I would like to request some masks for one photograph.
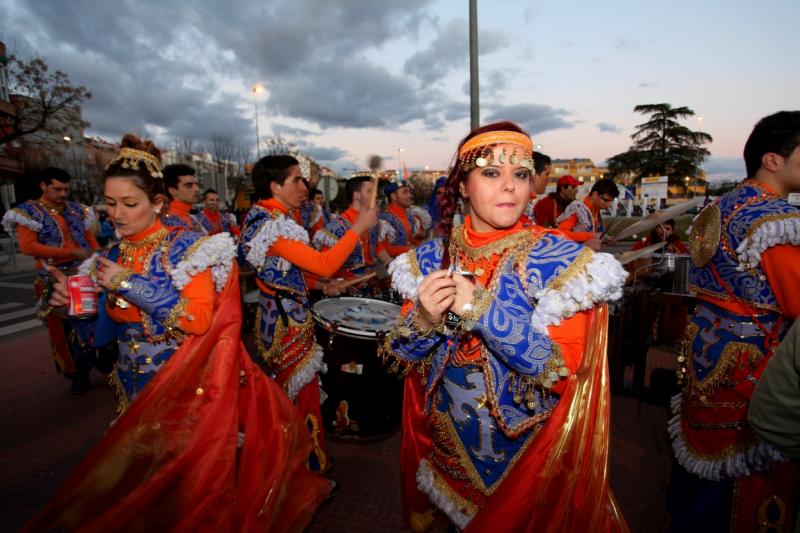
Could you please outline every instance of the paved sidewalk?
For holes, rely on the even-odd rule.
[[[0,424],[4,428],[0,438],[0,531],[17,530],[45,504],[65,478],[103,433],[115,416],[115,400],[102,375],[93,373],[93,391],[78,398],[69,394],[69,381],[55,374],[49,352],[47,336],[45,332],[0,345],[0,363],[5,370],[0,376]],[[665,409],[615,396],[612,400],[612,438],[609,470],[613,489],[634,532],[657,532],[665,530],[667,521],[664,505],[664,494],[670,454],[665,432]],[[404,531],[398,460],[400,437],[399,431],[386,440],[364,444],[328,442],[336,464],[329,475],[341,482],[342,490],[337,497],[324,504],[309,530],[313,532],[339,532],[356,531],[387,532]],[[446,524],[440,519],[433,531],[446,531]]]

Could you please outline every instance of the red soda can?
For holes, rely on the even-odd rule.
[[[91,277],[87,275],[74,275],[67,278],[67,289],[69,297],[68,312],[68,316],[76,318],[85,318],[93,316],[97,314],[98,300],[93,281]]]

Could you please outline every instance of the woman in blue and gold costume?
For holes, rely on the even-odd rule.
[[[120,154],[108,164],[104,173],[104,192],[108,213],[122,239],[83,265],[101,287],[98,318],[78,324],[84,338],[97,347],[116,342],[120,355],[112,378],[124,407],[122,414],[29,528],[101,531],[123,530],[301,530],[330,489],[326,481],[303,467],[312,445],[300,416],[285,394],[254,366],[240,341],[241,317],[234,243],[228,233],[208,237],[180,228],[165,228],[157,218],[164,202],[159,150],[129,134],[122,140]],[[68,300],[61,275],[50,304],[63,306]]]
[[[607,254],[597,253],[540,227],[524,227],[520,219],[529,197],[529,180],[533,167],[531,138],[512,122],[500,122],[475,129],[459,144],[442,207],[442,228],[449,239],[434,239],[397,258],[390,266],[394,287],[407,299],[397,325],[386,339],[381,353],[397,369],[406,371],[401,467],[407,520],[414,530],[426,530],[440,509],[455,526],[470,531],[610,531],[627,529],[607,485],[607,460],[609,429],[609,396],[606,359],[607,301],[620,297],[626,274],[617,261]],[[450,227],[459,195],[470,208],[462,226]]]

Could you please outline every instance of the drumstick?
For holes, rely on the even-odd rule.
[[[378,178],[376,177],[370,177],[373,182],[373,187],[370,202],[369,204],[370,208],[374,208],[376,205],[376,201],[378,185]]]
[[[339,288],[343,289],[369,279],[376,276],[376,272],[372,272],[372,273],[362,276],[351,279],[346,282],[339,285]]]

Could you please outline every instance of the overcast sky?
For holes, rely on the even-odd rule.
[[[178,1],[0,0],[0,36],[10,52],[23,57],[39,55],[94,93],[83,113],[92,126],[86,133],[117,141],[126,132],[143,132],[167,147],[177,137],[190,137],[203,144],[215,134],[234,135],[255,146],[254,83],[267,89],[257,96],[261,134],[279,134],[300,145],[316,159],[341,171],[365,166],[369,154],[383,155],[386,167],[396,167],[399,154],[409,168],[447,168],[459,139],[469,130],[468,2],[464,0],[210,0]],[[636,104],[665,102],[690,108],[703,117],[702,129],[715,137],[706,169],[710,174],[741,177],[744,171],[740,154],[745,139],[756,120],[779,109],[800,109],[800,74],[795,56],[800,48],[799,0],[771,0],[577,1],[479,0],[481,122],[510,118],[524,126],[553,158],[590,157],[598,164],[629,147],[631,134],[643,118],[631,111]],[[685,125],[697,130],[701,123],[693,119]]]

